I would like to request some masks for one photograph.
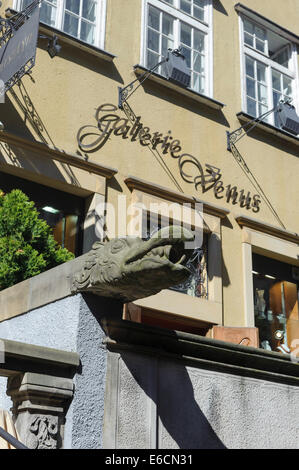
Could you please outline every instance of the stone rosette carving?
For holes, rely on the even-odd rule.
[[[131,237],[117,238],[105,243],[101,242],[94,243],[92,250],[85,255],[85,260],[82,271],[74,276],[72,284],[72,294],[84,291],[89,291],[101,296],[114,298],[126,302],[156,294],[161,290],[181,283],[190,276],[190,272],[183,264],[193,251],[185,249],[185,243],[194,241],[194,235],[188,230],[179,226],[170,226],[157,231],[150,239],[145,241],[138,237]]]

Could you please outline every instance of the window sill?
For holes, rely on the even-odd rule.
[[[153,72],[148,78],[150,80],[160,84],[185,96],[195,101],[203,104],[209,107],[215,109],[220,110],[226,105],[224,104],[188,88],[181,86],[174,82],[169,80],[161,75],[157,73]],[[150,70],[138,64],[134,66],[134,71],[137,75],[141,75]]]
[[[162,313],[168,318],[172,317],[181,322],[195,321],[201,326],[204,324],[208,325],[215,324],[222,324],[222,303],[196,297],[192,297],[186,294],[167,289],[160,292],[152,296],[134,301],[133,304],[139,307],[150,309],[157,312]],[[182,305],[184,306],[182,310]]]
[[[43,34],[51,36],[55,34],[58,38],[61,44],[66,44],[75,48],[79,49],[85,53],[92,55],[100,59],[104,60],[108,62],[112,62],[116,56],[106,51],[96,47],[83,41],[68,34],[62,31],[52,27],[40,21],[39,32]],[[18,12],[14,10],[9,8],[5,10],[5,17],[9,19],[13,15]]]
[[[267,133],[273,134],[281,139],[292,143],[298,146],[299,144],[299,136],[296,137],[296,136],[265,122],[259,122],[255,127]],[[246,123],[251,121],[256,118],[255,117],[244,112],[239,112],[238,114],[237,112],[237,117],[241,122],[245,122]]]

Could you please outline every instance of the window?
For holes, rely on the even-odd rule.
[[[106,0],[43,0],[40,13],[40,20],[44,23],[50,26],[61,30],[70,35],[95,46],[104,48],[104,22],[105,14],[104,9]],[[17,9],[22,9],[32,3],[32,0],[17,0]]]
[[[14,189],[19,189],[24,192],[35,205],[39,213],[39,217],[46,221],[51,228],[55,241],[64,248],[66,248],[77,256],[81,254],[82,250],[82,231],[81,227],[85,211],[85,201],[83,198],[67,193],[21,178],[0,172],[1,189],[6,193]]]
[[[252,259],[253,273],[253,283],[255,324],[259,329],[260,343],[261,347],[268,350],[272,350],[284,353],[290,353],[294,346],[293,341],[297,339],[299,334],[298,285],[298,268],[279,261],[275,260],[259,255],[253,253]]]
[[[208,96],[212,96],[212,38],[211,23],[212,9],[210,0],[145,0],[145,33],[144,42],[142,49],[143,64],[150,69],[153,67],[167,56],[168,49],[176,49],[180,46],[186,59],[187,66],[191,69],[191,84],[190,86],[193,90]],[[165,75],[165,65],[161,65],[155,72]]]
[[[241,20],[242,53],[243,69],[243,77],[242,81],[243,89],[243,107],[244,111],[253,116],[258,117],[276,107],[281,100],[290,100],[292,105],[298,110],[298,96],[297,51],[296,46],[283,36],[263,26],[244,16]],[[272,113],[264,119],[268,123],[279,127],[279,125],[276,113]]]

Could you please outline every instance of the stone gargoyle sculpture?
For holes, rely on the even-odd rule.
[[[179,284],[187,279],[190,275],[188,268],[182,264],[191,254],[193,250],[185,250],[185,242],[190,242],[194,240],[194,235],[188,230],[179,226],[164,227],[157,232],[149,239],[145,241],[137,237],[131,236],[113,239],[108,242],[95,242],[91,250],[85,256],[82,270],[73,277],[72,288],[72,293],[85,292],[91,292],[101,296],[114,298],[124,302],[128,302],[155,294],[164,289]]]

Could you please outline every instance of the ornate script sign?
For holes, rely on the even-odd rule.
[[[224,199],[227,203],[238,204],[242,207],[257,213],[260,209],[261,198],[258,194],[251,195],[249,191],[246,194],[244,189],[240,189],[229,184],[225,185],[223,181],[221,169],[208,163],[203,163],[191,154],[183,152],[180,140],[173,137],[170,130],[165,136],[161,133],[152,131],[141,123],[141,116],[136,116],[127,104],[124,108],[127,118],[120,118],[115,112],[119,110],[114,104],[103,104],[98,107],[96,111],[95,118],[97,122],[96,126],[87,125],[80,128],[77,134],[77,139],[79,148],[86,153],[95,151],[103,147],[108,140],[112,135],[120,137],[125,140],[138,143],[143,147],[148,147],[153,151],[159,151],[164,156],[168,155],[177,160],[181,178],[186,182],[194,185],[196,190],[201,189],[203,193],[212,190],[216,199]]]

